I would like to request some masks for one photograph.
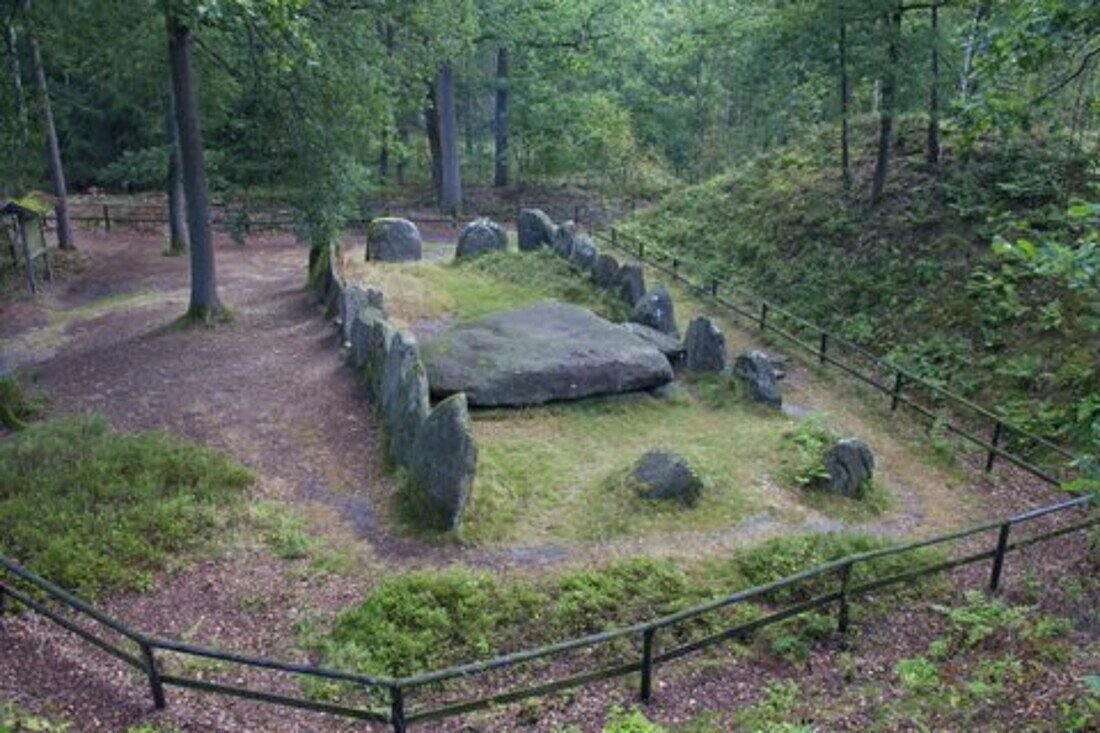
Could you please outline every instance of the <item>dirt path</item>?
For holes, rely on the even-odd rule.
[[[151,633],[287,659],[304,658],[296,644],[301,626],[352,603],[377,576],[395,569],[463,563],[514,572],[542,566],[645,551],[676,551],[682,537],[624,541],[581,548],[554,546],[487,550],[410,538],[395,530],[386,515],[396,487],[381,469],[379,435],[358,383],[340,358],[335,334],[303,287],[305,252],[287,235],[256,236],[244,248],[219,240],[218,263],[221,294],[235,316],[230,324],[210,330],[182,330],[171,325],[187,304],[187,261],[160,256],[161,235],[82,232],[81,245],[90,256],[86,269],[35,301],[20,297],[0,309],[0,336],[7,361],[33,376],[58,413],[100,412],[122,430],[162,429],[231,453],[258,473],[257,497],[292,503],[314,531],[334,541],[357,570],[346,574],[315,573],[305,561],[278,561],[259,548],[245,547],[167,578],[149,595],[117,597],[106,604],[109,611]],[[5,621],[0,659],[0,694],[44,712],[55,710],[77,722],[78,730],[118,730],[150,716],[142,680],[56,629],[26,616]],[[159,716],[187,730],[330,730],[344,726],[328,719],[245,702],[172,691],[169,710]],[[693,539],[693,552],[724,552],[735,546],[807,527],[786,525],[763,515],[721,533]],[[293,691],[293,680],[244,674],[239,681]],[[912,528],[868,525],[859,529],[893,535]],[[839,527],[824,521],[807,529],[828,532]]]

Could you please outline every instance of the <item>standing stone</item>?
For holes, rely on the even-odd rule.
[[[377,403],[381,402],[382,385],[385,368],[396,333],[394,328],[383,314],[367,310],[367,316],[372,316],[367,321],[366,343],[365,347],[366,351],[362,366],[364,379],[370,398]]]
[[[680,363],[685,352],[684,345],[677,336],[671,335],[642,324],[633,322],[622,323],[620,327],[657,348],[669,361],[674,367]]]
[[[419,431],[413,446],[410,473],[410,483],[423,510],[422,520],[425,524],[451,530],[458,525],[468,501],[476,473],[478,452],[470,421],[465,394],[458,393],[439,403],[431,412]]]
[[[556,227],[553,233],[551,244],[553,251],[560,256],[567,259],[571,256],[574,244],[576,233],[576,225],[571,219]]]
[[[586,235],[579,235],[574,240],[574,244],[570,259],[571,264],[582,272],[587,273],[591,272],[599,255],[599,251],[590,238]]]
[[[673,303],[670,295],[665,285],[660,285],[657,289],[646,293],[636,304],[630,318],[632,322],[641,324],[670,335],[678,336],[679,332],[675,317]]]
[[[381,404],[382,420],[387,432],[387,442],[394,461],[401,466],[408,466],[412,445],[420,426],[428,413],[428,389],[426,373],[420,359],[415,337],[404,331],[399,331],[394,336],[384,365],[381,392]]]
[[[345,343],[350,343],[353,325],[360,310],[370,307],[383,312],[383,293],[375,287],[363,287],[359,285],[351,285],[344,290],[340,308],[340,322]]]
[[[507,250],[507,235],[504,229],[498,224],[487,218],[480,218],[468,223],[461,233],[459,238],[455,258],[475,257],[490,252]]]
[[[356,369],[363,369],[367,364],[370,346],[370,335],[373,324],[376,320],[385,320],[384,312],[369,306],[360,309],[353,320],[349,340],[350,348],[348,356],[349,363]]]
[[[751,351],[738,356],[734,363],[733,372],[747,388],[752,399],[779,408],[782,403],[775,372],[772,362],[767,355],[759,351]]]
[[[422,258],[422,241],[420,233],[416,225],[406,219],[390,217],[381,217],[371,221],[367,230],[367,238],[366,257],[367,261],[396,262],[416,261]]]
[[[610,289],[616,285],[618,279],[620,266],[616,258],[608,254],[600,254],[597,258],[596,262],[593,268],[593,278],[596,285],[604,289]]]
[[[861,498],[865,495],[868,484],[872,478],[875,464],[873,453],[867,443],[859,439],[847,438],[839,441],[827,451],[824,457],[824,463],[829,476],[825,487],[830,492],[854,498]]]
[[[641,457],[631,470],[629,480],[639,497],[646,499],[665,500],[675,500],[687,504],[694,504],[701,495],[703,487],[702,481],[684,458],[673,452],[665,450],[650,450]]]
[[[527,251],[536,250],[544,246],[550,245],[554,230],[554,225],[550,218],[540,209],[521,209],[517,221],[518,244],[520,251]]]
[[[698,373],[709,372],[720,372],[725,369],[727,357],[725,339],[723,334],[712,319],[700,316],[692,320],[687,331],[686,342],[686,367],[689,371]]]
[[[619,269],[618,276],[617,289],[621,297],[629,306],[634,307],[642,300],[646,291],[644,271],[641,265],[635,264],[624,264]]]

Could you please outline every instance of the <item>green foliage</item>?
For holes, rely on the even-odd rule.
[[[791,484],[800,487],[812,487],[829,477],[824,462],[824,453],[841,437],[824,424],[819,415],[812,415],[798,423],[783,436],[793,447],[784,455],[784,474]]]
[[[936,663],[922,656],[914,658],[901,660],[895,666],[894,670],[903,688],[908,692],[917,694],[935,691],[941,685],[940,671]]]
[[[37,416],[42,411],[39,401],[29,396],[18,381],[13,377],[0,378],[0,425],[12,430],[21,430],[27,427],[27,422]]]
[[[609,712],[607,721],[603,729],[603,733],[665,733],[666,729],[650,721],[641,710],[625,710],[620,706],[612,706]]]
[[[66,721],[44,716],[34,715],[11,703],[2,702],[0,706],[0,733],[63,733],[72,730],[72,724]]]
[[[86,597],[99,598],[116,591],[147,588],[155,573],[185,559],[213,541],[239,501],[242,489],[252,482],[251,473],[226,457],[161,434],[123,434],[112,432],[102,418],[53,420],[38,424],[0,443],[0,550],[51,580]]]
[[[790,718],[794,716],[802,696],[798,683],[792,680],[783,680],[769,683],[764,687],[764,699],[757,704],[739,711],[736,718],[741,728],[759,733],[811,733],[815,730],[812,726],[791,722]]]

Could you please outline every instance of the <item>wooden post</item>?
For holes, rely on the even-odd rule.
[[[163,709],[166,705],[162,683],[152,648],[148,642],[144,641],[139,643],[144,661],[154,703],[155,709]]]
[[[25,278],[29,292],[36,295],[37,290],[35,282],[33,263],[30,250],[29,241],[26,230],[26,223],[24,218],[21,215],[17,217],[16,231],[20,240],[20,245],[23,255],[25,270]]]
[[[891,411],[896,411],[899,404],[901,392],[903,386],[904,378],[902,372],[896,370],[895,375],[894,383],[891,394]]]
[[[759,320],[760,330],[766,330],[768,310],[768,304],[765,302],[761,302],[761,310]]]
[[[712,279],[710,286],[710,293],[712,298],[717,298],[719,290],[719,283],[717,279]]]
[[[997,455],[997,448],[999,444],[1003,427],[1001,422],[997,421],[994,425],[990,443],[990,447],[987,454],[987,458],[985,466],[985,472],[991,472]]]
[[[613,248],[618,249],[618,241],[617,228],[613,226],[611,228],[611,243]]]
[[[819,359],[821,364],[826,364],[826,356],[828,340],[828,332],[822,331],[820,335]]]
[[[1008,540],[1011,527],[1011,523],[1006,521],[1000,527],[990,580],[990,592],[996,593],[1000,586],[1004,565],[1005,556],[1007,552]]]
[[[840,600],[838,615],[838,631],[841,633],[846,633],[850,625],[850,608],[848,598],[848,594],[853,566],[853,562],[849,561],[841,567],[841,577]]]
[[[109,210],[109,206],[105,203],[102,207],[103,215],[103,219],[106,233],[111,231],[111,222]]]
[[[652,628],[646,628],[643,633],[643,653],[641,675],[641,699],[643,703],[648,704],[652,696],[652,676],[653,638],[656,631]]]
[[[391,695],[391,722],[393,727],[394,733],[406,733],[407,727],[403,695],[403,689],[398,685],[394,685],[390,687]]]

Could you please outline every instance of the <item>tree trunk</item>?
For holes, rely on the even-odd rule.
[[[932,5],[930,12],[932,42],[931,61],[931,75],[929,95],[929,103],[927,141],[927,161],[934,166],[939,163],[941,155],[939,109],[939,61],[938,6]]]
[[[438,82],[439,120],[439,132],[441,159],[441,206],[444,211],[452,216],[458,214],[462,203],[462,198],[455,101],[454,77],[451,65],[445,64],[440,67]]]
[[[839,27],[838,47],[839,57],[840,85],[841,120],[841,161],[843,186],[845,191],[850,190],[852,183],[852,176],[850,160],[849,118],[850,93],[847,60],[846,24],[842,22]]]
[[[506,187],[509,183],[508,149],[509,145],[509,127],[508,112],[510,91],[509,86],[509,53],[507,48],[503,47],[498,49],[496,61],[496,83],[494,117],[494,187]]]
[[[165,129],[168,152],[168,163],[166,181],[169,221],[169,241],[168,252],[172,255],[181,255],[189,249],[190,241],[187,220],[180,140],[173,86],[170,79],[166,101]]]
[[[25,135],[27,131],[28,118],[18,51],[17,35],[13,20],[9,19],[7,26],[6,43],[6,52],[14,89],[14,98],[21,131]]]
[[[439,129],[438,99],[434,84],[429,84],[428,101],[424,111],[425,130],[428,141],[431,160],[431,178],[434,193],[437,201],[441,200],[442,190],[442,156]]]
[[[896,92],[896,76],[899,59],[899,45],[901,25],[901,9],[900,5],[891,12],[888,21],[888,58],[881,85],[882,95],[881,99],[878,149],[873,178],[871,199],[873,205],[880,202],[884,192],[891,151],[891,141]]]
[[[382,130],[381,135],[380,148],[378,160],[378,172],[380,183],[385,185],[389,175],[389,161],[390,157],[389,148],[389,144],[390,130],[387,128]]]
[[[403,186],[406,181],[407,158],[409,146],[409,130],[403,123],[399,123],[399,136],[402,148],[402,152],[397,161],[396,168],[396,182],[399,186]]]
[[[175,100],[175,109],[180,141],[181,159],[190,237],[191,293],[188,317],[206,323],[221,313],[221,306],[216,287],[215,262],[210,217],[209,196],[204,166],[204,157],[200,115],[198,105],[197,83],[193,73],[190,50],[191,31],[169,13],[167,20],[169,56]]]
[[[56,200],[55,205],[58,243],[61,249],[70,250],[75,249],[68,212],[66,183],[60,148],[47,87],[47,81],[36,34],[30,25],[27,35],[27,41],[30,53],[39,100],[39,107],[46,145],[53,191]],[[24,0],[23,11],[29,14],[30,8],[30,0]]]
[[[963,62],[959,82],[960,97],[964,103],[971,93],[971,76],[973,65],[973,61],[976,51],[977,38],[981,25],[988,17],[990,10],[990,4],[988,0],[984,0],[977,5],[972,25],[965,44]]]

